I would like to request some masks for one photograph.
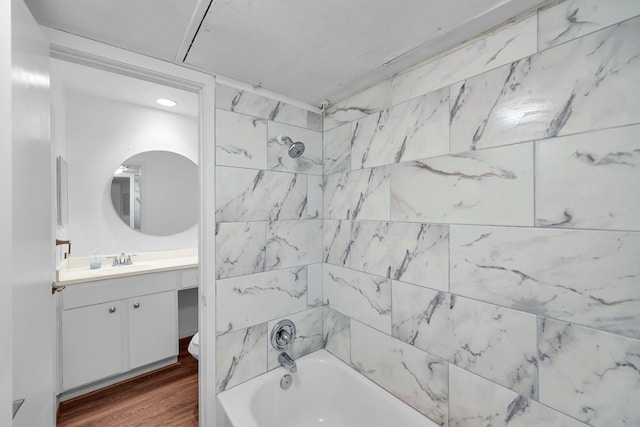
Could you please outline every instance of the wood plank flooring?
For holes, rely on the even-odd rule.
[[[188,353],[187,348],[190,338],[180,339],[180,353],[176,364],[105,388],[61,403],[58,412],[57,427],[146,426],[198,426],[198,362]]]

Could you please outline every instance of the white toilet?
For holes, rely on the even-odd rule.
[[[199,347],[200,349],[199,340],[199,332],[197,332],[192,338],[188,346],[188,351],[195,359],[199,359]]]

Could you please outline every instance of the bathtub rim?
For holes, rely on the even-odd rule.
[[[229,423],[228,427],[260,427],[250,410],[234,397],[240,392],[248,396],[252,396],[265,384],[271,381],[278,381],[279,376],[288,372],[282,367],[278,367],[217,394],[216,398],[220,409],[224,411]],[[374,381],[364,375],[351,365],[345,362],[325,349],[322,348],[297,359],[298,369],[304,369],[304,365],[311,363],[328,364],[344,370],[355,380],[366,384],[374,390],[383,391],[388,398],[404,408],[420,416],[425,422],[424,427],[440,427],[436,423],[420,412]]]

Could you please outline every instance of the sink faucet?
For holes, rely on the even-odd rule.
[[[111,256],[107,258],[113,258],[112,266],[115,267],[121,265],[131,265],[132,263],[131,255],[127,255],[123,252],[118,256]]]
[[[297,371],[297,367],[296,363],[286,352],[282,352],[279,356],[278,358],[278,362],[286,369],[291,373],[295,373]]]

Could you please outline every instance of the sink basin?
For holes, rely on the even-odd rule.
[[[138,264],[133,264],[113,266],[109,265],[110,266],[103,266],[99,269],[91,270],[89,271],[98,274],[103,274],[106,272],[113,274],[123,273],[133,271],[138,271],[148,269],[154,267],[149,263],[142,263]]]

